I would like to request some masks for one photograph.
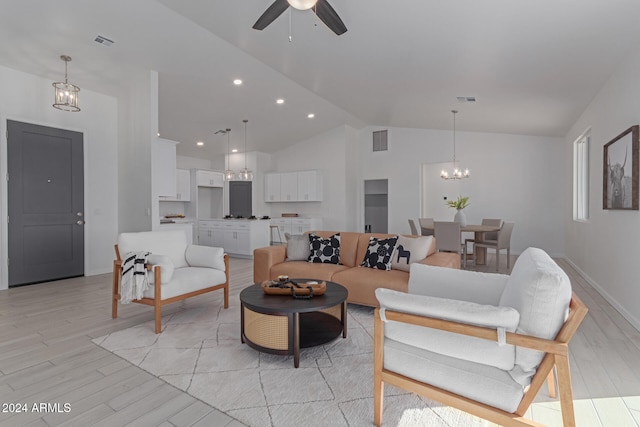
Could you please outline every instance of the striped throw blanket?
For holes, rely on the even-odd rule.
[[[127,304],[134,300],[142,299],[144,291],[149,287],[145,265],[151,252],[141,251],[139,252],[130,252],[125,255],[122,267],[122,276],[120,289],[121,297],[120,303]]]

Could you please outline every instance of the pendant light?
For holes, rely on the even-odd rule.
[[[245,143],[245,149],[244,156],[245,166],[243,170],[239,173],[239,179],[243,181],[252,181],[253,177],[253,175],[252,171],[247,168],[247,124],[248,120],[244,118],[243,123],[244,123]]]
[[[287,0],[290,6],[299,10],[306,10],[310,9],[316,5],[317,1],[318,0]]]
[[[226,169],[224,173],[224,177],[225,181],[230,181],[234,179],[235,177],[235,173],[230,168],[230,134],[231,130],[232,129],[228,128],[224,131],[227,135],[227,156]]]
[[[67,64],[73,59],[69,56],[65,55],[61,55],[59,58],[65,62],[65,82],[54,82],[53,85],[55,93],[53,107],[65,111],[74,112],[78,112],[81,110],[78,106],[78,93],[80,89],[78,86],[68,83],[67,72]]]
[[[447,180],[452,179],[456,180],[459,179],[467,178],[471,175],[469,169],[462,170],[458,165],[456,161],[456,147],[455,132],[456,128],[455,123],[456,123],[455,116],[458,112],[457,110],[452,110],[453,116],[453,170],[451,174],[445,169],[442,170],[440,176],[443,179]]]

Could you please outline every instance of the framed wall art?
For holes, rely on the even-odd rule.
[[[639,125],[634,125],[617,136],[604,146],[603,161],[603,209],[626,210],[639,210],[639,137],[640,129]]]

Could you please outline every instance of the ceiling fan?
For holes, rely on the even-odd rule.
[[[347,29],[343,22],[327,0],[275,0],[260,17],[252,27],[257,30],[263,30],[284,12],[290,6],[300,10],[307,10],[312,8],[320,20],[335,33],[338,35],[345,33]]]

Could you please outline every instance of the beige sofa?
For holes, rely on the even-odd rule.
[[[286,246],[272,246],[254,249],[254,283],[260,283],[266,280],[274,280],[280,275],[286,275],[292,278],[309,278],[333,281],[346,287],[349,293],[348,302],[369,306],[379,306],[374,292],[378,288],[386,288],[404,292],[408,291],[409,272],[393,269],[388,271],[364,267],[360,267],[367,251],[370,237],[374,237],[382,239],[395,236],[391,234],[340,232],[340,264],[311,263],[306,261],[287,261]],[[418,262],[423,264],[460,269],[460,255],[455,253],[435,252],[435,238],[426,258]],[[332,231],[315,231],[314,233],[323,238],[327,238],[336,233]]]

